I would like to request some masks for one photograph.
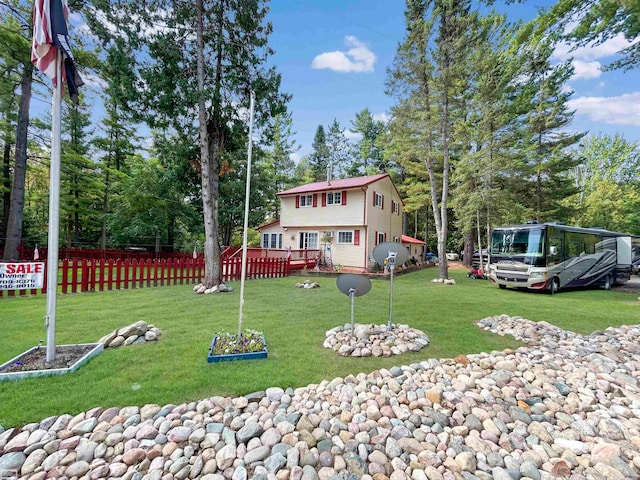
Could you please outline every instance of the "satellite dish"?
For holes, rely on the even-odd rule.
[[[377,264],[384,266],[387,265],[391,267],[392,266],[402,265],[408,258],[408,249],[398,242],[385,242],[376,246],[373,251],[373,256]]]
[[[389,267],[390,273],[389,302],[389,307],[388,330],[392,330],[393,293],[393,286],[394,270],[396,265],[402,265],[408,258],[408,250],[401,243],[395,242],[385,242],[376,246],[373,251],[373,255],[376,262],[380,265]]]
[[[367,276],[348,273],[338,276],[336,283],[339,290],[343,293],[349,296],[351,305],[351,332],[353,336],[354,324],[354,313],[355,297],[364,295],[370,291],[372,285],[370,280]]]
[[[343,293],[347,295],[362,296],[369,292],[372,286],[371,282],[367,276],[349,273],[345,273],[338,276],[336,283],[339,290]]]

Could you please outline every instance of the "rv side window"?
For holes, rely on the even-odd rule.
[[[553,232],[549,238],[549,245],[548,266],[551,266],[561,262],[562,261],[563,243],[563,232]]]

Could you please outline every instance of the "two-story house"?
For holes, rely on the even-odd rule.
[[[401,242],[403,202],[388,173],[376,175],[311,183],[277,193],[281,203],[281,220],[259,227],[262,248],[290,248],[294,250],[319,250],[322,264],[362,270],[372,269],[374,263],[372,253],[375,246],[383,242]]]

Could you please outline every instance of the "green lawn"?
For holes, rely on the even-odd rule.
[[[485,281],[467,279],[464,271],[451,271],[458,284],[454,286],[431,283],[437,272],[434,268],[396,277],[394,281],[394,323],[406,323],[427,333],[432,343],[419,353],[408,353],[396,358],[343,358],[322,347],[325,330],[350,321],[349,298],[337,290],[334,278],[319,278],[321,288],[310,290],[293,288],[298,277],[248,281],[245,286],[245,327],[264,331],[269,349],[268,360],[207,364],[207,350],[213,334],[222,329],[235,333],[238,320],[239,283],[232,284],[236,290],[233,294],[198,296],[193,294],[190,285],[58,296],[56,344],[95,342],[110,331],[142,319],[159,327],[164,332],[159,343],[107,350],[73,373],[57,377],[47,377],[0,383],[0,424],[7,427],[39,420],[50,415],[73,414],[95,407],[179,403],[215,395],[238,395],[264,389],[270,386],[297,387],[341,376],[420,361],[429,358],[452,357],[462,353],[484,352],[516,347],[518,342],[482,331],[473,323],[484,316],[504,313],[536,320],[545,320],[566,329],[586,333],[611,326],[640,322],[640,304],[634,295],[596,289],[566,292],[551,296],[545,294],[498,289]],[[0,364],[20,354],[46,338],[43,317],[46,310],[46,296],[0,299]],[[386,324],[388,319],[388,281],[374,280],[372,290],[365,296],[356,299],[356,322]]]

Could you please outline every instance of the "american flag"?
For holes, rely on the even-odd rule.
[[[62,51],[64,66],[63,73],[63,82],[67,83],[71,98],[77,103],[78,89],[83,83],[76,69],[71,49],[69,43],[67,23],[68,11],[66,0],[35,0],[33,15],[34,25],[33,30],[32,63],[48,77],[52,79],[55,87],[56,79],[56,73],[55,66],[56,54],[58,50]]]

